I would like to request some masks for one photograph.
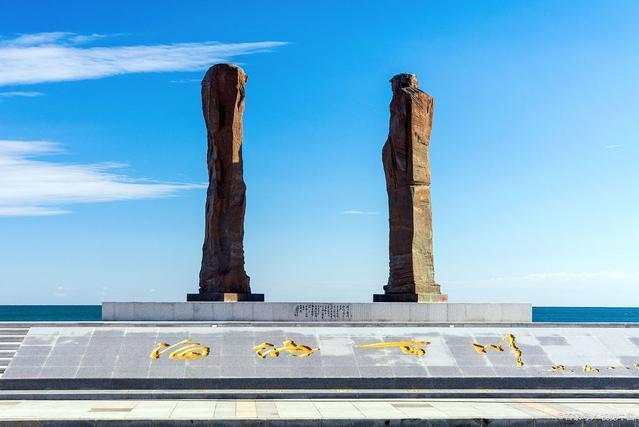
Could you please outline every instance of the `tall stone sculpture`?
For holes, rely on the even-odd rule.
[[[203,112],[208,134],[208,149],[207,158],[209,178],[206,206],[205,235],[199,285],[199,294],[187,294],[187,301],[264,301],[264,294],[251,294],[249,278],[244,269],[244,254],[243,243],[246,200],[246,188],[243,178],[242,139],[242,118],[244,107],[246,75],[240,67],[228,64],[217,64],[209,69],[202,82],[202,94]]]
[[[384,288],[385,294],[374,294],[374,301],[399,302],[447,302],[447,296],[441,293],[440,286],[435,283],[432,240],[432,220],[430,186],[429,143],[431,133],[434,103],[434,99],[419,89],[416,76],[412,74],[399,74],[391,79],[393,95],[390,105],[390,125],[389,134],[382,153],[389,204],[389,219],[390,227],[389,240],[390,270],[388,283]]]

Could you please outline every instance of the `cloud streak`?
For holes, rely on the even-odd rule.
[[[36,97],[41,96],[44,94],[43,93],[35,91],[10,91],[8,92],[0,92],[0,98],[22,97]]]
[[[158,198],[172,196],[183,190],[205,188],[204,184],[160,183],[134,178],[119,172],[123,165],[111,163],[85,164],[36,160],[41,156],[65,153],[61,145],[48,141],[24,141],[0,140],[0,216],[48,216],[69,213],[65,206],[72,204]]]
[[[25,34],[16,38],[0,40],[0,86],[94,79],[131,73],[197,71],[214,63],[227,61],[233,57],[267,51],[287,43],[276,41],[266,41],[246,43],[223,43],[213,42],[118,46],[83,46],[106,36],[100,34],[82,35],[65,32],[53,32],[49,33]]]
[[[360,216],[373,215],[377,215],[378,213],[373,211],[353,210],[344,210],[346,211],[342,211],[342,215],[351,215]]]

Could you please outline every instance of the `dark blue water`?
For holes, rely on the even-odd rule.
[[[639,322],[639,308],[635,307],[533,307],[533,322],[620,322],[624,323],[633,322]]]
[[[0,305],[0,322],[15,321],[101,321],[101,306],[97,305]],[[639,322],[639,308],[611,307],[533,307],[533,322]]]
[[[97,321],[101,320],[101,305],[0,305],[0,321]]]

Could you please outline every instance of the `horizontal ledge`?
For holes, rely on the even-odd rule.
[[[199,389],[238,390],[242,389],[265,390],[272,389],[275,380],[278,389],[298,390],[303,389],[345,389],[358,390],[381,389],[484,389],[497,390],[504,389],[557,390],[626,390],[639,389],[639,377],[602,377],[381,377],[301,378],[267,378],[253,377],[249,378],[235,377],[205,379],[201,378],[98,378],[0,379],[0,390],[140,390],[178,390]]]

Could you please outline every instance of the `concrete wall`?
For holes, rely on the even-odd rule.
[[[458,303],[283,303],[249,302],[228,303],[222,302],[178,302],[174,303],[152,302],[104,302],[102,306],[102,318],[106,321],[282,321],[305,322],[423,322],[500,322],[509,323],[532,322],[532,308],[530,304],[480,304]]]

